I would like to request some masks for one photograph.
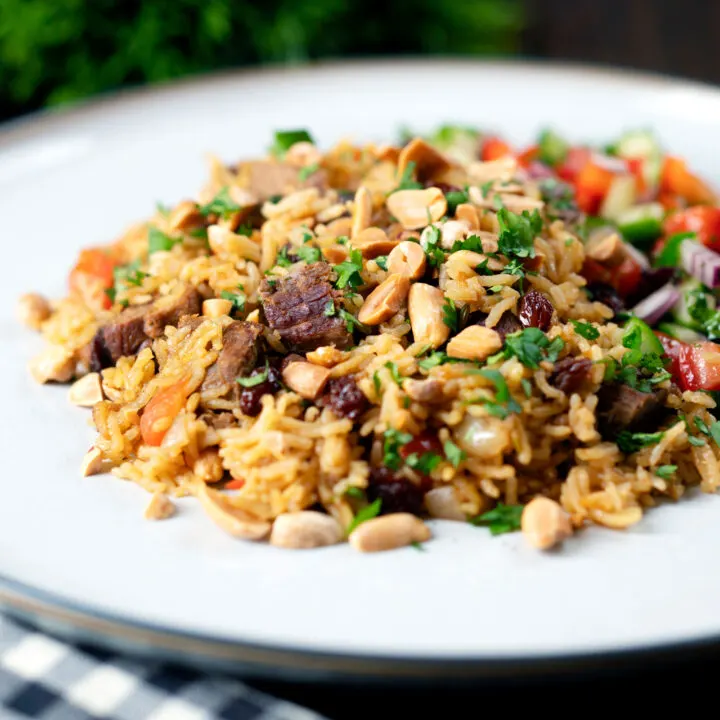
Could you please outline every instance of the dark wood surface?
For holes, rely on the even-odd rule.
[[[527,0],[527,25],[523,38],[524,54],[543,57],[595,62],[649,70],[712,82],[720,83],[720,50],[718,39],[720,28],[720,0]]]

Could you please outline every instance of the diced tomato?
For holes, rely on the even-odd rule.
[[[638,287],[642,279],[642,268],[634,258],[627,256],[620,265],[610,268],[587,257],[583,266],[582,273],[589,283],[601,283],[613,287],[621,297],[629,297]]]
[[[243,487],[245,483],[245,479],[234,479],[225,485],[225,489],[235,490],[239,490]]]
[[[160,445],[173,422],[184,406],[187,398],[187,381],[183,379],[158,391],[147,404],[141,416],[140,428],[143,440],[147,445],[156,446]]]
[[[698,205],[670,215],[664,222],[664,232],[667,237],[682,232],[695,232],[700,243],[720,253],[720,208]]]
[[[429,430],[425,430],[415,437],[408,443],[399,449],[399,453],[404,459],[413,454],[421,456],[427,453],[443,454],[442,444],[435,433]]]
[[[589,214],[594,215],[598,213],[601,204],[610,187],[615,176],[613,172],[592,162],[588,162],[580,171],[575,178],[576,200],[580,209]]]
[[[481,155],[482,160],[486,162],[489,161],[496,160],[512,153],[512,147],[498,137],[488,137],[483,141]]]
[[[569,150],[565,160],[556,170],[558,175],[563,179],[569,182],[574,182],[576,177],[580,172],[590,161],[592,154],[590,148],[574,147]]]
[[[534,161],[538,159],[539,153],[539,145],[534,145],[529,147],[518,155],[518,162],[522,167],[526,167]]]
[[[647,191],[647,185],[644,174],[644,158],[637,158],[627,158],[626,161],[630,173],[635,177],[636,183],[637,194],[641,195]]]
[[[114,283],[114,270],[117,264],[108,254],[99,249],[88,249],[81,252],[77,263],[69,275],[69,288],[71,293],[80,296],[88,307],[95,309],[108,309],[112,304],[105,291],[113,287]]]
[[[709,341],[695,344],[687,344],[660,332],[656,332],[671,363],[669,369],[675,381],[682,390],[704,390],[709,391],[720,390],[720,345]]]
[[[689,171],[684,160],[668,155],[664,160],[661,175],[660,183],[661,191],[677,195],[685,199],[691,204],[713,203],[717,200],[716,195],[708,185],[698,177]]]
[[[679,209],[685,207],[685,203],[682,203],[680,198],[676,195],[668,192],[660,192],[657,199],[667,211]]]

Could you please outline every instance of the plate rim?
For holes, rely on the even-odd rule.
[[[115,638],[183,655],[188,660],[204,658],[222,666],[238,666],[257,674],[309,674],[315,679],[347,677],[437,680],[468,677],[504,678],[509,676],[578,671],[610,663],[633,663],[637,660],[697,653],[720,645],[720,633],[672,641],[666,640],[597,651],[587,650],[551,651],[534,655],[521,654],[497,658],[475,654],[461,657],[424,657],[396,652],[383,654],[322,650],[287,644],[232,640],[217,635],[164,626],[70,599],[59,593],[28,585],[0,572],[0,606],[11,615],[28,620],[36,626],[47,620],[83,632],[90,641],[105,644]],[[593,77],[606,82],[618,82],[628,86],[652,85],[660,89],[694,90],[720,101],[720,88],[710,83],[665,74],[610,65],[520,58],[482,59],[467,57],[384,57],[369,59],[325,60],[290,66],[278,65],[214,71],[148,85],[118,89],[58,107],[41,109],[0,124],[0,147],[6,147],[54,129],[74,119],[92,119],[92,114],[110,111],[114,106],[141,103],[166,94],[181,94],[212,85],[232,85],[240,81],[351,71],[381,72],[383,68],[418,70],[431,67],[482,69],[489,71],[534,72],[557,76]]]

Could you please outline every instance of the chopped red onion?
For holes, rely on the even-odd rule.
[[[716,253],[698,242],[690,239],[687,239],[682,242],[680,250],[681,260],[682,265],[685,270],[711,289],[720,286],[720,256]]]
[[[673,308],[680,298],[680,291],[672,284],[668,283],[644,299],[634,307],[631,311],[634,315],[651,325],[660,320],[667,312]]]

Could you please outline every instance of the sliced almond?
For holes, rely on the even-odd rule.
[[[330,376],[330,372],[327,368],[304,361],[292,362],[286,366],[282,373],[284,383],[292,390],[305,399],[313,400],[319,396],[328,380]]]
[[[414,280],[418,279],[423,276],[426,268],[426,256],[424,251],[419,243],[411,241],[402,241],[392,249],[388,256],[387,265],[388,272],[392,273],[396,273]]]
[[[398,244],[400,240],[390,240],[382,229],[375,227],[369,227],[356,235],[353,240],[353,247],[360,250],[364,258],[370,259],[389,254]]]
[[[92,407],[104,399],[102,387],[102,382],[99,373],[89,373],[75,382],[71,387],[68,394],[68,398],[72,404],[81,407]]]
[[[202,314],[204,316],[216,319],[231,313],[234,304],[229,300],[218,298],[213,298],[204,301],[202,307]]]
[[[269,543],[278,547],[294,549],[308,549],[333,545],[338,543],[342,540],[343,532],[338,522],[331,516],[315,511],[303,511],[299,512],[281,514],[274,521]]]
[[[190,200],[186,200],[179,203],[170,213],[168,219],[168,225],[171,232],[184,232],[202,225],[205,221],[203,215],[199,212],[197,203]]]
[[[94,447],[84,456],[81,466],[81,473],[82,477],[86,477],[96,475],[102,473],[104,468],[103,454],[98,448]]]
[[[333,367],[348,358],[349,354],[340,350],[333,346],[321,346],[306,354],[306,360],[314,364],[329,368]]]
[[[348,539],[351,546],[361,552],[373,552],[389,550],[409,545],[414,542],[425,542],[431,538],[431,533],[429,528],[422,520],[408,513],[396,513],[367,520],[358,526],[350,535]]]
[[[540,496],[535,498],[525,506],[521,518],[521,530],[527,541],[534,547],[541,550],[550,549],[572,535],[572,527],[569,516],[558,503],[549,498]]]
[[[387,207],[391,214],[402,224],[405,229],[412,230],[422,228],[440,220],[444,215],[447,209],[447,202],[444,195],[440,189],[435,187],[425,189],[401,190],[392,193],[386,200]]]
[[[392,274],[372,291],[365,301],[358,314],[358,320],[362,323],[368,325],[378,325],[390,319],[401,309],[410,289],[410,282],[408,278],[398,274]]]
[[[345,246],[339,245],[334,245],[324,248],[322,251],[324,258],[329,262],[336,265],[341,263],[348,259],[348,251]]]
[[[174,515],[176,511],[176,507],[167,496],[160,492],[153,493],[153,495],[144,513],[144,517],[149,520],[161,520],[166,519]]]
[[[209,488],[204,484],[198,485],[197,496],[205,512],[215,524],[226,532],[238,538],[249,540],[261,540],[269,534],[271,527],[269,522],[256,518],[232,505],[222,493]]]
[[[433,179],[450,167],[450,163],[444,155],[420,137],[416,137],[404,146],[399,154],[397,170],[398,177],[403,177],[410,163],[414,163],[415,173],[418,180],[423,181]]]
[[[499,334],[494,330],[479,325],[475,325],[466,328],[451,339],[447,346],[447,354],[451,357],[472,360],[483,360],[501,349],[503,343]]]
[[[480,227],[480,222],[478,212],[475,206],[469,203],[461,203],[456,208],[455,215],[456,219],[466,222],[471,231],[477,231]]]
[[[18,305],[18,317],[23,324],[35,330],[39,330],[43,322],[49,318],[51,314],[51,306],[47,299],[41,295],[36,293],[24,294],[19,300]]]
[[[445,296],[439,288],[423,283],[414,283],[409,293],[408,302],[408,312],[415,343],[429,346],[434,349],[443,344],[449,336],[450,329],[443,321],[443,308],[445,301]]]
[[[372,214],[372,196],[369,190],[362,185],[357,191],[355,195],[353,209],[351,233],[351,238],[355,238],[358,234],[370,226]]]
[[[69,381],[75,372],[75,362],[73,352],[60,345],[49,345],[43,351],[30,361],[29,366],[30,371],[35,380],[42,384],[49,382],[57,382],[61,383]]]

